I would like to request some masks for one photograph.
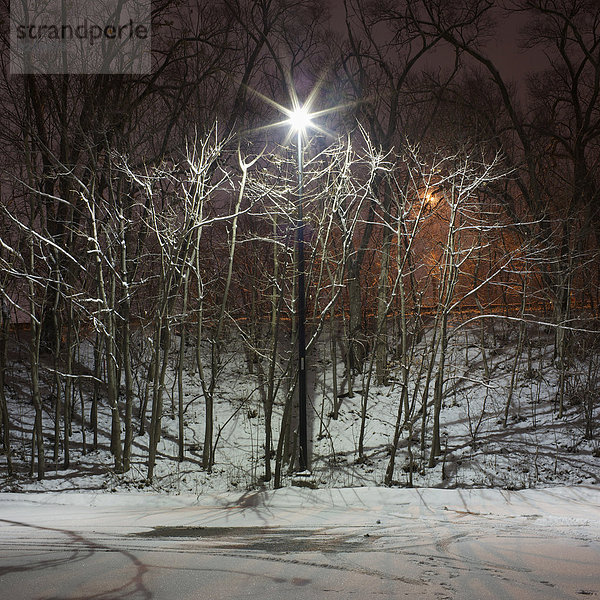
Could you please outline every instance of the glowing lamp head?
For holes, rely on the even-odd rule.
[[[289,122],[293,130],[299,132],[303,132],[310,126],[311,122],[310,115],[306,107],[302,106],[294,110],[290,115]]]

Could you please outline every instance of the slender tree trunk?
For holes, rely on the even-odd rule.
[[[524,345],[526,328],[525,325],[524,316],[526,308],[526,283],[523,279],[521,297],[521,320],[519,324],[519,332],[516,350],[511,372],[511,379],[506,401],[503,420],[503,427],[507,427],[508,418],[511,404],[517,380],[518,369]]]
[[[53,461],[56,465],[59,459],[61,430],[62,410],[62,381],[60,372],[61,370],[60,363],[61,347],[60,328],[58,324],[58,310],[56,306],[51,312],[52,317],[55,321],[51,329],[54,333],[55,337],[53,341],[54,371],[55,398],[54,425]]]
[[[434,467],[436,457],[441,454],[440,428],[440,417],[442,404],[445,372],[445,366],[448,343],[448,315],[451,305],[458,274],[457,259],[458,205],[457,201],[454,197],[455,191],[453,190],[447,242],[444,252],[444,265],[440,287],[440,295],[441,315],[439,335],[440,349],[440,354],[434,390],[434,408],[431,450],[429,460],[429,467]]]
[[[85,395],[83,389],[84,385],[84,381],[81,377],[78,382],[77,388],[79,396],[79,402],[81,418],[82,452],[84,456],[87,454],[87,435],[86,426]],[[82,363],[80,354],[81,346],[81,342],[78,337],[76,350],[77,362]]]
[[[133,386],[133,375],[131,361],[131,286],[129,269],[126,220],[124,215],[122,206],[120,204],[119,213],[120,259],[122,296],[121,305],[121,324],[120,328],[121,336],[121,360],[125,381],[125,435],[123,447],[123,469],[125,473],[130,469],[131,451],[133,440],[133,422],[132,424],[134,395]],[[122,200],[121,195],[118,202]]]
[[[214,429],[214,401],[212,391],[205,395],[205,428],[204,433],[203,460],[203,467],[208,473],[212,473],[213,459],[213,446],[212,448]]]
[[[43,410],[39,382],[40,346],[41,327],[39,323],[35,322],[35,309],[32,301],[31,316],[32,314],[32,337],[30,345],[30,370],[32,390],[32,400],[35,411],[34,427],[32,433],[33,446],[34,450],[37,455],[37,476],[38,480],[42,480],[45,475],[45,462],[43,432]]]
[[[7,355],[8,337],[10,324],[8,312],[5,309],[4,300],[0,298],[0,407],[2,430],[2,435],[3,447],[7,462],[7,471],[9,476],[12,476],[13,472],[10,437],[10,422],[5,392],[5,380],[7,365]]]
[[[433,422],[431,448],[429,462],[429,468],[435,466],[435,458],[441,454],[440,431],[440,416],[442,404],[445,364],[447,344],[447,334],[444,330],[446,329],[447,315],[442,316],[442,324],[443,330],[441,334],[441,347],[439,363],[435,381],[433,405]]]
[[[154,362],[155,366],[154,370],[155,378],[153,388],[151,422],[149,436],[148,481],[152,481],[155,464],[158,445],[161,436],[163,405],[164,382],[168,363],[168,357],[170,346],[170,333],[166,317],[163,316],[157,323],[156,342]]]
[[[401,397],[399,402],[394,430],[394,434],[384,481],[386,486],[392,485],[395,467],[395,461],[402,430],[402,416],[404,412],[404,421],[407,422],[411,417],[409,410],[408,394],[409,374],[409,365],[412,360],[412,349],[409,357],[405,297],[405,292],[401,273],[398,273],[399,288],[397,292],[400,302],[401,351],[401,362],[402,384]],[[409,468],[412,473],[412,459],[409,464]]]
[[[65,383],[64,403],[63,454],[63,468],[67,470],[70,466],[70,438],[72,434],[73,391],[73,364],[74,356],[73,329],[75,325],[73,321],[73,312],[72,303],[69,299],[68,304],[69,316],[66,333],[66,356],[67,360],[66,367],[66,373],[67,375]]]
[[[108,403],[111,413],[111,442],[110,446],[114,459],[114,466],[115,472],[120,473],[123,471],[121,435],[121,424],[118,399],[119,393],[119,383],[117,380],[116,355],[114,317],[112,314],[109,318],[110,323],[105,341],[106,363],[106,372]]]
[[[351,369],[357,368],[356,361],[352,358],[359,355],[355,348],[356,340],[359,335],[362,331],[362,291],[360,285],[360,268],[354,260],[348,260],[348,275],[347,288],[349,304],[348,306],[349,310],[348,337],[348,350],[347,354],[349,363]]]
[[[438,310],[435,321],[433,334],[428,353],[427,373],[426,373],[421,406],[421,430],[420,449],[424,457],[426,447],[426,428],[429,406],[429,390],[431,383],[439,345],[438,340],[438,322],[441,317]]]
[[[330,352],[332,367],[332,417],[335,421],[339,418],[340,400],[338,396],[338,371],[337,366],[337,333],[335,330],[335,318],[334,307],[332,307],[330,315]]]
[[[568,333],[564,326],[570,319],[571,272],[572,266],[569,258],[569,266],[561,269],[562,272],[560,276],[562,280],[560,285],[559,296],[555,311],[557,324],[555,345],[558,362],[559,375],[558,390],[558,399],[559,403],[558,412],[558,417],[562,419],[564,411],[564,403],[566,380],[566,374],[568,367],[567,346],[568,348]]]
[[[122,327],[122,359],[125,378],[125,435],[123,449],[123,469],[126,473],[130,468],[131,454],[131,449],[133,441],[133,425],[132,421],[133,411],[133,375],[131,363],[131,357],[130,344],[131,332],[129,308],[128,303],[124,313]]]
[[[291,427],[292,419],[291,420],[294,404],[293,400],[295,387],[290,384],[285,403],[284,410],[281,421],[281,429],[277,447],[275,459],[274,480],[274,486],[276,489],[282,487],[282,471],[284,464],[293,461],[295,454],[292,444],[292,431]],[[293,468],[293,464],[290,464],[290,468]]]
[[[388,297],[387,299],[391,241],[391,229],[386,227],[383,232],[383,246],[381,260],[381,268],[378,287],[376,335],[375,342],[376,368],[376,380],[378,385],[382,385],[387,384],[388,377],[387,352],[387,319],[389,307]]]
[[[96,332],[96,335],[93,352],[94,356],[94,376],[92,396],[90,415],[90,424],[92,428],[93,436],[93,441],[92,446],[93,450],[98,450],[98,405],[100,394],[100,387],[102,379],[102,355],[103,351],[104,337],[100,332]]]
[[[177,378],[178,388],[178,461],[183,462],[185,458],[185,442],[184,419],[184,385],[183,383],[185,352],[187,332],[187,314],[189,283],[189,273],[186,267],[184,274],[183,305],[178,360]]]

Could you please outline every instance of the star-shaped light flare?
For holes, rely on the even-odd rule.
[[[322,110],[312,112],[312,107],[318,94],[320,86],[318,83],[303,103],[300,102],[295,89],[292,83],[288,81],[288,87],[291,100],[291,108],[287,108],[274,100],[262,94],[256,90],[250,89],[251,93],[255,95],[268,104],[272,106],[286,117],[282,120],[251,130],[254,132],[276,128],[288,125],[289,129],[288,133],[283,144],[288,144],[294,134],[298,134],[304,137],[309,129],[318,131],[329,137],[335,137],[334,134],[315,121],[323,116],[341,110],[344,106],[337,106]]]

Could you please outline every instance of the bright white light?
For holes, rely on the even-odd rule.
[[[294,110],[290,115],[289,122],[291,126],[295,131],[304,132],[311,124],[311,117],[306,107],[302,106]]]

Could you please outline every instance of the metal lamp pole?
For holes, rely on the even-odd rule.
[[[298,326],[298,392],[299,414],[299,463],[300,471],[306,471],[308,467],[307,407],[306,388],[306,349],[305,326],[305,276],[304,243],[303,198],[303,165],[302,142],[302,129],[298,127],[297,138],[298,162],[298,180],[297,245],[296,249],[297,257],[297,275],[298,279],[297,296]]]

